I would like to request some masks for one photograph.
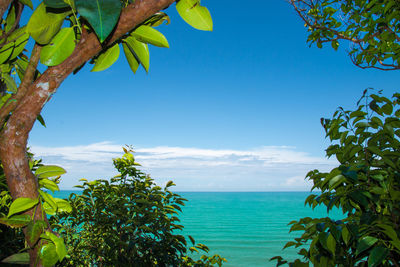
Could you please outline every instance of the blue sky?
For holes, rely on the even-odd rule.
[[[267,191],[306,190],[311,187],[303,179],[308,170],[316,168],[327,170],[336,164],[334,160],[325,160],[324,150],[328,145],[319,122],[320,117],[329,117],[339,105],[349,109],[354,107],[363,90],[368,87],[383,89],[386,96],[391,96],[398,88],[399,72],[387,72],[375,70],[362,70],[354,66],[346,54],[350,44],[344,42],[337,53],[328,46],[321,49],[306,44],[307,33],[300,20],[285,0],[253,1],[251,5],[228,0],[206,1],[201,3],[209,8],[213,18],[214,32],[203,32],[193,29],[178,16],[174,5],[165,11],[171,18],[171,23],[157,28],[169,39],[170,49],[150,47],[150,70],[148,74],[141,68],[134,76],[121,52],[119,60],[110,68],[100,73],[90,73],[91,66],[86,66],[76,75],[68,77],[42,112],[48,128],[35,124],[29,140],[32,151],[46,163],[63,165],[69,173],[63,178],[62,189],[71,188],[81,178],[105,178],[115,174],[111,165],[111,159],[118,156],[124,144],[133,145],[137,152],[137,159],[159,184],[174,180],[179,191]]]

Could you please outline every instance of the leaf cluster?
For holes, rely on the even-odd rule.
[[[325,206],[328,212],[334,207],[338,208],[343,211],[345,218],[341,220],[333,220],[329,218],[305,218],[291,222],[291,231],[302,231],[302,235],[294,241],[288,242],[285,247],[293,246],[300,249],[298,253],[302,258],[290,263],[289,266],[308,266],[309,262],[316,266],[396,266],[400,261],[400,143],[400,94],[394,94],[391,100],[379,94],[370,94],[367,89],[357,104],[358,108],[353,111],[347,111],[340,107],[334,114],[332,119],[322,119],[321,121],[327,136],[332,143],[326,150],[327,157],[335,156],[340,165],[329,172],[312,171],[307,174],[307,178],[313,183],[313,190],[318,192],[307,197],[305,203],[313,208],[317,206]],[[277,266],[287,263],[282,257],[273,257],[278,261]]]
[[[400,45],[400,25],[399,21],[400,15],[400,1],[396,0],[359,0],[355,1],[339,0],[328,1],[324,0],[291,0],[292,5],[303,20],[309,32],[307,41],[311,44],[315,43],[321,49],[324,43],[330,43],[335,50],[338,49],[341,40],[345,41],[349,41],[352,45],[349,55],[354,64],[362,68],[374,68],[386,70],[392,70],[399,69]]]

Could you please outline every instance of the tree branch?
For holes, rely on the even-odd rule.
[[[0,18],[2,18],[5,12],[8,8],[8,7],[13,0],[0,0]]]
[[[32,186],[32,182],[27,183],[27,180],[35,180],[35,178],[29,169],[28,161],[26,154],[27,139],[35,121],[45,104],[56,91],[60,85],[74,70],[93,57],[102,51],[103,47],[99,42],[95,34],[84,31],[79,42],[71,56],[59,65],[53,67],[49,67],[34,83],[29,86],[27,92],[15,108],[1,133],[0,140],[0,155],[11,194],[14,199],[20,197],[29,197],[37,195],[37,186],[34,193],[27,185]],[[117,26],[107,45],[110,45],[158,11],[166,8],[174,2],[174,0],[136,0],[135,3],[124,8]]]
[[[24,77],[18,89],[16,94],[9,98],[0,110],[0,129],[2,128],[8,115],[16,108],[19,102],[25,95],[33,81],[37,66],[40,58],[40,54],[42,46],[35,44],[34,48],[33,48],[31,57],[27,67],[25,71]]]

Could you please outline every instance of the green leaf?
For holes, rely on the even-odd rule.
[[[43,266],[46,267],[50,267],[56,264],[59,259],[56,249],[56,246],[52,243],[48,243],[44,245],[43,245],[40,250],[39,256],[42,261]]]
[[[378,239],[374,237],[368,236],[364,236],[366,237],[361,238],[358,243],[356,251],[356,255],[358,255],[364,251],[368,249],[378,241]]]
[[[57,205],[53,197],[49,194],[41,190],[39,190],[39,193],[42,198],[43,198],[44,202],[48,203],[51,207],[53,210],[57,211]]]
[[[168,48],[169,46],[168,42],[164,35],[155,29],[151,27],[146,25],[143,25],[134,30],[131,35],[141,42],[151,44],[160,47],[164,47]]]
[[[72,210],[72,208],[70,204],[67,200],[56,198],[54,198],[55,201],[57,205],[57,211],[60,212],[65,212],[70,213]]]
[[[1,73],[3,80],[7,87],[7,91],[14,93],[18,92],[17,91],[17,86],[14,80],[9,74],[5,73]]]
[[[22,53],[29,39],[29,35],[26,31],[26,26],[23,27],[18,29],[13,32],[7,40],[8,41],[13,43],[14,48],[10,57],[11,60],[15,58]]]
[[[42,116],[42,115],[39,114],[37,117],[37,121],[39,121],[39,122],[42,126],[46,127],[45,121],[44,120]]]
[[[29,263],[29,253],[27,252],[22,252],[24,253],[20,253],[14,254],[2,260],[2,263],[5,263],[13,265],[28,265]]]
[[[120,51],[118,43],[108,49],[97,58],[95,62],[95,65],[91,71],[94,72],[102,71],[108,68],[118,59]]]
[[[42,2],[36,9],[31,16],[28,22],[27,27],[27,31],[38,44],[44,45],[48,44],[51,40],[59,31],[65,18],[69,12],[57,13],[47,12],[45,4]]]
[[[126,43],[122,43],[124,53],[130,67],[134,74],[137,70],[140,64],[136,58],[132,49],[132,52],[131,50]]]
[[[49,66],[54,66],[59,64],[63,62],[67,58],[71,55],[75,48],[76,43],[75,42],[75,35],[74,30],[71,26],[70,28],[65,28],[61,29],[48,45],[44,46],[41,51],[40,60],[42,64]]]
[[[134,37],[130,36],[123,40],[125,41],[125,42],[134,54],[137,59],[142,65],[146,71],[147,73],[149,69],[150,57],[148,47],[148,45],[144,43],[137,41]]]
[[[6,33],[8,33],[12,28],[15,22],[16,16],[15,7],[16,6],[12,5],[6,18],[5,29]]]
[[[120,0],[94,0],[90,1],[86,0],[75,0],[76,7],[80,15],[87,20],[90,25],[91,25],[100,41],[103,42],[107,38],[114,28],[119,18],[121,11],[121,4]]]
[[[32,0],[19,0],[19,2],[20,2],[25,5],[26,5],[31,8],[32,11],[33,9],[33,5],[31,1]]]
[[[329,234],[328,238],[327,239],[327,247],[330,252],[334,255],[335,255],[336,243],[336,241],[332,234]]]
[[[176,4],[176,8],[179,14],[186,23],[199,30],[212,31],[213,27],[213,24],[211,16],[207,8],[200,5],[200,0],[181,0]]]
[[[66,173],[65,169],[64,169],[61,167],[53,165],[47,165],[45,166],[41,166],[36,169],[35,174],[38,178],[43,178],[56,177]]]
[[[39,221],[31,221],[28,225],[26,229],[26,235],[31,245],[32,244],[36,244],[36,243],[39,239],[40,235],[42,234],[44,230],[47,226],[46,222],[42,220],[37,220]]]
[[[345,244],[348,245],[351,237],[349,232],[346,226],[344,226],[342,230],[342,237]]]
[[[39,200],[38,198],[34,199],[28,198],[16,198],[12,203],[9,209],[9,211],[7,217],[11,217],[13,215],[30,209],[37,205]]]
[[[59,191],[60,190],[56,182],[53,181],[46,178],[41,178],[43,179],[39,179],[38,184],[39,182],[39,187],[42,188],[42,187],[50,190],[54,193],[55,191]]]
[[[21,227],[25,226],[31,221],[31,217],[29,215],[25,214],[20,214],[22,215],[16,215],[12,216],[9,218],[6,217],[0,218],[0,223],[6,225],[10,227]]]
[[[0,64],[2,64],[8,60],[12,54],[14,49],[14,43],[12,42],[3,46],[0,50]]]
[[[56,248],[56,252],[58,256],[59,261],[62,261],[65,256],[66,256],[67,252],[64,242],[63,238],[58,237],[54,234],[50,232],[46,232],[47,236],[48,235],[55,245]]]
[[[51,215],[55,215],[57,210],[58,209],[55,209],[46,202],[43,203],[43,208],[46,214]]]
[[[387,248],[380,246],[376,246],[378,247],[373,248],[368,258],[368,267],[382,266],[381,265],[382,261],[386,258],[389,253],[389,251]]]

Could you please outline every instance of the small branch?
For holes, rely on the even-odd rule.
[[[6,33],[4,32],[0,39],[6,40],[14,31],[16,29],[19,27],[19,24],[24,6],[22,3],[18,2],[15,5],[16,13],[17,15],[14,23],[10,30]],[[3,43],[0,47],[0,48],[7,44],[8,43]]]
[[[35,44],[34,48],[33,48],[31,57],[25,72],[24,78],[19,87],[16,94],[9,98],[0,110],[0,129],[2,128],[8,115],[17,107],[18,103],[25,95],[28,90],[29,86],[32,84],[38,63],[40,58],[41,46]]]
[[[0,18],[2,18],[5,12],[8,8],[8,7],[12,1],[13,0],[0,0]]]

